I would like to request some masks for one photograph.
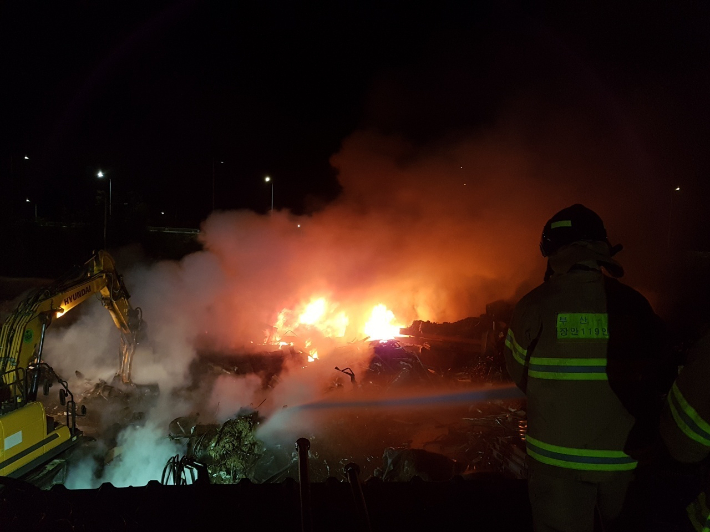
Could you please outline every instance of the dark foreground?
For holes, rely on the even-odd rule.
[[[69,531],[187,530],[330,531],[440,531],[451,530],[527,532],[532,528],[525,481],[496,475],[482,474],[472,479],[458,477],[446,482],[425,482],[416,478],[409,482],[387,483],[374,478],[361,484],[370,524],[369,530],[356,504],[350,484],[333,479],[310,485],[312,528],[302,526],[299,483],[290,478],[278,484],[255,484],[245,480],[235,485],[209,485],[165,486],[155,481],[143,487],[117,488],[108,483],[95,490],[69,490],[60,484],[46,491],[21,483],[3,486],[0,496],[0,520],[2,531]]]

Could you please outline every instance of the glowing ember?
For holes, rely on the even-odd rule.
[[[380,304],[374,307],[370,318],[364,328],[364,332],[372,340],[383,340],[392,339],[399,335],[399,330],[403,325],[394,324],[395,317],[393,312],[387,309],[386,305]]]

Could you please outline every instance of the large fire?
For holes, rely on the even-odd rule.
[[[338,303],[332,302],[323,296],[317,296],[293,309],[284,308],[278,315],[275,323],[264,343],[272,345],[296,345],[307,352],[309,362],[318,359],[318,340],[324,338],[344,340],[346,333],[354,339],[381,340],[393,339],[399,335],[399,329],[405,326],[398,323],[393,312],[382,303],[373,307],[370,313],[352,320]],[[353,330],[352,323],[364,323],[364,325]]]

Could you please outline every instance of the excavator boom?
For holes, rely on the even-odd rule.
[[[140,308],[133,308],[129,301],[130,296],[121,277],[116,270],[114,260],[107,252],[99,251],[81,267],[49,286],[35,292],[21,302],[5,322],[0,330],[0,374],[4,374],[18,367],[26,369],[35,362],[40,362],[46,329],[52,322],[87,300],[93,295],[98,295],[121,333],[119,365],[118,374],[124,384],[131,384],[131,364],[143,322]]]

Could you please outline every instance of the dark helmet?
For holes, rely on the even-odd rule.
[[[580,204],[576,204],[557,212],[546,224],[541,235],[540,249],[544,257],[550,256],[562,247],[578,241],[599,241],[608,243],[607,234],[602,219],[593,211]]]

